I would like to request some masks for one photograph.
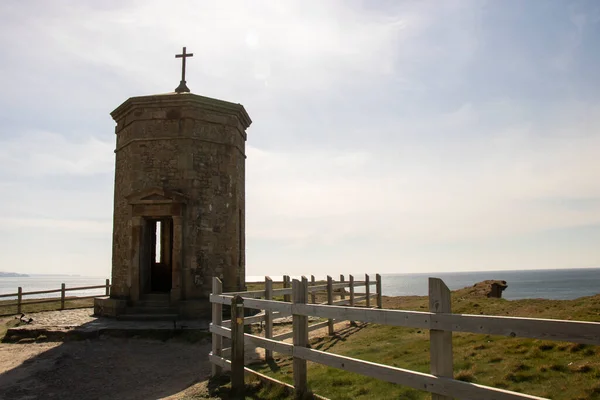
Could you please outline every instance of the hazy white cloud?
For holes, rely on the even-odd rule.
[[[92,233],[100,233],[106,235],[112,233],[112,221],[102,220],[104,221],[84,220],[52,219],[48,218],[39,219],[27,218],[16,218],[0,218],[0,230],[8,231],[12,231],[23,228],[35,229],[46,228],[54,233],[63,232],[83,234]]]
[[[91,135],[83,135],[76,140],[67,138],[60,134],[54,132],[24,132],[17,136],[13,136],[8,134],[0,136],[0,162],[3,167],[1,174],[5,174],[17,179],[27,177],[39,177],[55,175],[80,175],[85,176],[110,172],[114,167],[114,144],[106,141],[102,141]]]
[[[578,132],[576,136],[563,134],[564,127],[558,126],[552,131],[539,132],[529,125],[504,129],[492,128],[479,132],[481,139],[464,140],[464,136],[456,136],[457,142],[422,147],[407,160],[393,159],[393,155],[341,154],[325,154],[271,153],[251,148],[248,152],[248,205],[257,212],[248,215],[248,234],[251,238],[304,240],[308,246],[315,240],[330,242],[334,239],[339,242],[357,236],[426,242],[470,240],[600,224],[600,188],[595,183],[598,178],[597,150],[600,146],[600,119],[590,126],[588,121],[569,126],[570,130]],[[439,126],[432,125],[430,129],[446,129],[451,132],[474,128],[473,123],[486,116],[466,105],[452,115],[441,116]],[[588,208],[561,208],[556,205],[578,199],[597,201]],[[352,160],[350,164],[339,166],[335,160]]]

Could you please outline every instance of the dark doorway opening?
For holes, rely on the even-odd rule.
[[[172,287],[172,261],[173,239],[173,227],[172,218],[162,218],[158,219],[145,219],[145,233],[140,255],[141,257],[140,274],[142,293],[163,292],[169,292]]]

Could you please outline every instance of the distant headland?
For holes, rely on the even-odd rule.
[[[0,277],[28,277],[30,276],[26,274],[22,274],[10,272],[1,272],[0,270]]]

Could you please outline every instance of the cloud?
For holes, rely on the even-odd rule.
[[[58,232],[63,232],[85,234],[91,233],[95,234],[100,233],[103,237],[109,235],[112,231],[112,221],[108,220],[101,221],[87,220],[79,220],[57,219],[45,218],[41,219],[27,218],[16,218],[0,218],[0,230],[14,231],[16,229],[26,228],[33,229],[43,229],[54,234]]]
[[[455,112],[432,118],[426,130],[444,130],[451,139],[440,144],[418,142],[408,135],[404,136],[410,151],[401,155],[381,152],[377,154],[345,152],[300,154],[292,152],[278,153],[251,148],[248,152],[248,207],[255,212],[248,215],[248,235],[252,238],[279,240],[287,239],[298,245],[311,246],[314,242],[341,243],[356,237],[377,237],[387,240],[411,241],[419,243],[476,240],[514,235],[539,234],[545,231],[600,224],[600,189],[595,183],[598,178],[596,149],[600,147],[600,118],[584,118],[567,126],[557,124],[552,131],[542,131],[531,121],[523,121],[521,125],[484,126],[494,109],[478,109],[466,104]],[[588,207],[567,207],[573,201],[587,201]],[[461,132],[479,128],[476,137]],[[341,166],[337,160],[346,160]],[[423,126],[417,128],[422,133]]]
[[[17,136],[1,135],[6,139],[0,139],[0,163],[3,167],[1,174],[12,178],[37,177],[59,175],[89,176],[97,174],[110,173],[114,168],[114,144],[106,141],[102,141],[90,135],[85,135],[75,140],[69,139],[62,135],[56,133],[40,131],[25,132]]]

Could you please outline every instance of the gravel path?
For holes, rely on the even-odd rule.
[[[24,319],[29,319],[30,317],[34,320],[26,326],[31,327],[52,326],[57,327],[77,327],[97,320],[98,318],[93,316],[93,308],[82,308],[80,309],[72,309],[60,311],[49,311],[27,314],[25,315]]]

